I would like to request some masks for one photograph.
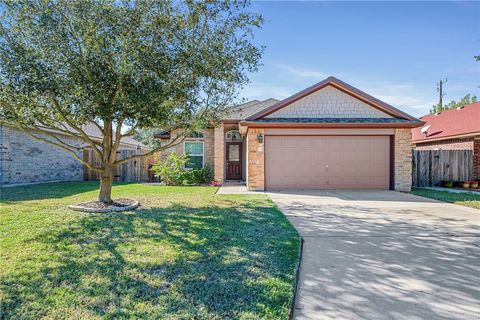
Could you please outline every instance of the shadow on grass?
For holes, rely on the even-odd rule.
[[[75,317],[191,318],[207,319],[218,318],[236,318],[250,314],[257,318],[286,319],[291,300],[294,281],[294,270],[299,246],[297,233],[288,222],[269,201],[260,200],[231,207],[226,199],[220,206],[213,205],[194,208],[178,204],[163,208],[151,208],[119,214],[85,214],[72,225],[58,231],[47,231],[31,241],[47,246],[52,254],[48,257],[31,257],[29,264],[35,266],[18,270],[1,280],[2,304],[0,308],[0,317],[38,318],[44,316],[52,316],[56,311],[66,318]]]
[[[99,181],[78,181],[76,182],[64,182],[46,183],[12,187],[8,187],[0,188],[0,201],[6,203],[20,201],[39,200],[57,198],[61,198],[87,192],[93,191],[99,189]]]
[[[0,188],[0,203],[4,203],[7,204],[22,201],[39,200],[52,199],[58,199],[66,197],[99,190],[99,181],[73,181],[71,182],[57,182],[37,184],[13,187],[6,187]],[[135,185],[139,183],[119,182],[114,182],[113,187],[118,186]],[[95,193],[92,199],[96,199],[99,194]]]

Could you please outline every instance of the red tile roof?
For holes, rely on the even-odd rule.
[[[453,109],[442,112],[438,114],[427,115],[419,118],[426,123],[424,126],[412,129],[412,141],[417,142],[435,140],[442,140],[442,138],[448,139],[457,136],[480,134],[480,101],[472,104],[467,105],[462,108]],[[427,131],[427,135],[423,134],[420,130],[429,124],[430,126]]]

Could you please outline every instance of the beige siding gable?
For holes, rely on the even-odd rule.
[[[281,109],[265,117],[267,118],[393,118],[390,115],[373,107],[366,103],[331,86],[328,86],[304,97]]]

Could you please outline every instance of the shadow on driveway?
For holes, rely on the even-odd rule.
[[[480,211],[401,193],[386,191],[299,191],[293,192],[275,192],[269,194],[304,238],[305,242],[300,278],[300,285],[295,312],[295,319],[478,319],[480,315],[480,237]]]

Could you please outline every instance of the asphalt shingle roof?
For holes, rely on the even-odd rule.
[[[243,120],[265,109],[278,102],[279,101],[275,99],[271,98],[263,101],[255,100],[233,107],[231,113],[228,114],[225,119],[234,120]]]

